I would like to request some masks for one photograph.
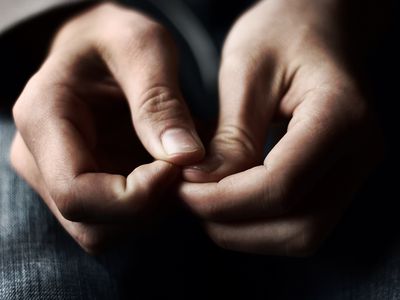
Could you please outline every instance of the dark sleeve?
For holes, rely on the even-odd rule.
[[[46,55],[53,36],[56,31],[67,19],[99,1],[85,0],[0,0],[0,81],[6,88],[0,89],[0,110],[9,107],[15,101],[26,82],[39,67]]]

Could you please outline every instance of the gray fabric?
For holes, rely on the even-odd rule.
[[[12,120],[6,115],[0,114],[0,299],[116,299],[117,295],[115,285],[104,265],[94,258],[86,255],[64,231],[59,225],[42,201],[9,167],[8,156],[10,143],[15,130]]]
[[[29,299],[128,299],[307,299],[340,300],[360,299],[393,300],[400,299],[400,246],[398,212],[389,201],[390,190],[382,176],[376,175],[349,212],[347,217],[316,257],[309,259],[288,259],[238,254],[218,249],[206,239],[192,216],[175,215],[155,233],[144,237],[129,236],[131,241],[100,257],[94,258],[84,253],[60,226],[37,195],[10,169],[8,159],[9,147],[15,129],[9,113],[0,113],[0,300]],[[191,65],[185,61],[184,78],[196,83]],[[183,88],[196,96],[198,91],[185,81]],[[380,88],[379,93],[388,89]],[[8,0],[0,4],[12,3]],[[0,5],[0,15],[4,11]]]
[[[374,225],[362,219],[359,207],[348,216],[349,222],[344,225],[316,258],[299,260],[243,255],[219,250],[209,244],[195,226],[190,226],[190,220],[174,216],[159,232],[138,240],[131,236],[132,242],[100,258],[95,258],[85,254],[63,230],[39,198],[9,167],[8,156],[10,144],[15,129],[9,114],[0,113],[0,300],[41,299],[47,300],[92,299],[221,299],[308,299],[335,300],[400,300],[400,240],[390,229],[381,214],[375,209]],[[384,239],[385,231],[393,240]]]
[[[0,33],[4,32],[9,28],[28,18],[29,18],[46,11],[63,5],[71,5],[79,2],[92,1],[90,0],[0,0]]]

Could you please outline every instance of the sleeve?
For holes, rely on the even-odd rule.
[[[10,110],[13,103],[19,94],[26,82],[38,68],[47,55],[49,44],[56,30],[64,23],[66,19],[100,1],[90,0],[0,0],[0,81],[6,88],[0,89],[0,111],[3,108]]]
[[[94,2],[94,0],[29,0],[0,0],[0,34],[26,20],[34,17],[45,12],[64,6],[76,5],[76,4],[84,2]]]

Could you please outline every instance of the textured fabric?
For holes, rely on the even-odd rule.
[[[309,259],[291,259],[240,254],[219,249],[208,240],[193,217],[179,211],[150,233],[129,236],[127,241],[101,256],[95,258],[84,253],[60,226],[37,195],[10,169],[8,158],[10,143],[15,130],[9,110],[3,110],[0,114],[0,300],[29,299],[213,299],[308,299],[335,300],[400,300],[400,245],[398,209],[395,190],[398,183],[384,175],[394,170],[392,159],[388,158],[358,196],[343,221],[316,256]],[[208,105],[198,85],[201,77],[194,71],[196,64],[185,46],[181,44],[183,65],[183,89],[194,108],[197,112]],[[378,55],[381,69],[374,69],[375,78],[374,85],[380,96],[389,99],[395,95],[389,88],[396,86],[395,78],[380,76],[388,71],[382,68],[391,64],[382,62],[382,57],[389,57],[390,51],[386,56]],[[5,76],[3,88],[11,87]],[[0,106],[6,100],[0,98]],[[376,84],[380,79],[382,84]]]
[[[400,300],[400,244],[395,222],[383,207],[371,209],[368,203],[357,203],[337,231],[317,256],[311,259],[292,259],[274,258],[233,253],[216,248],[204,236],[192,218],[180,215],[174,216],[153,233],[139,237],[130,236],[130,242],[119,246],[114,250],[96,259],[83,252],[58,224],[41,200],[9,167],[8,158],[9,146],[15,129],[10,115],[2,113],[0,117],[0,300],[39,299],[179,299],[228,299],[310,299],[333,300]],[[374,211],[375,221],[369,223],[370,211]],[[375,197],[379,191],[371,189],[371,196]]]
[[[7,116],[1,114],[0,133],[0,299],[115,299],[117,294],[114,284],[104,266],[94,258],[83,253],[72,239],[68,237],[38,196],[19,178],[10,169],[8,161],[9,146],[14,130],[13,121]]]

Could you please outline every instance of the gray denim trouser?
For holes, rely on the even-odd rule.
[[[400,299],[400,242],[398,210],[391,197],[387,174],[378,172],[359,195],[342,222],[315,257],[307,259],[297,259],[257,256],[235,253],[219,249],[208,240],[193,217],[179,212],[153,233],[141,236],[130,236],[125,244],[121,245],[99,257],[95,257],[85,254],[62,228],[36,193],[10,169],[8,155],[10,145],[15,128],[9,111],[0,111],[0,299],[135,299],[245,299],[315,299],[330,300],[363,299]],[[203,78],[209,70],[204,70],[193,76],[193,61],[184,49],[181,54],[183,70],[183,92],[190,93],[191,106],[201,116],[210,114],[209,105],[203,101],[214,92],[204,93],[197,83],[202,79],[206,86],[213,78]],[[380,88],[380,93],[388,89]]]
[[[5,115],[1,115],[0,132],[0,299],[98,299],[100,294],[105,299],[113,299],[116,291],[109,274],[99,262],[83,253],[71,238],[69,238],[51,214],[38,195],[33,192],[10,168],[8,156],[10,143],[15,130],[12,120]]]

